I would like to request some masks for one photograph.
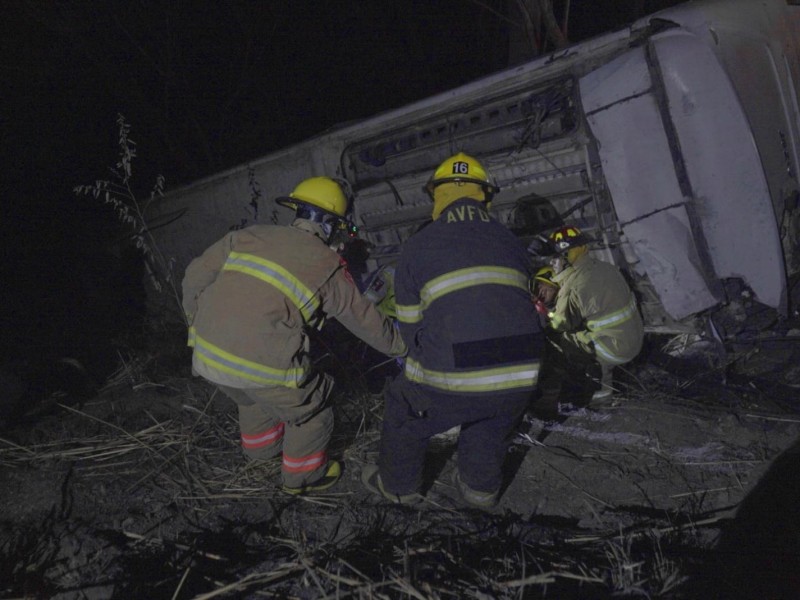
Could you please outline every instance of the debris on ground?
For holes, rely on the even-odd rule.
[[[60,403],[54,412],[0,434],[0,596],[5,597],[76,599],[127,598],[603,598],[622,595],[655,598],[710,597],[708,585],[723,597],[747,597],[743,580],[767,598],[798,585],[800,488],[795,484],[800,448],[800,406],[790,377],[797,364],[784,343],[780,354],[751,356],[734,372],[681,375],[644,361],[623,372],[612,400],[599,406],[578,407],[562,402],[558,419],[547,422],[526,416],[509,453],[507,483],[497,507],[483,511],[461,505],[451,478],[457,446],[457,430],[432,440],[425,501],[413,506],[392,505],[369,493],[360,482],[360,468],[375,460],[382,408],[380,388],[351,370],[335,401],[337,423],[330,451],[345,467],[341,482],[323,495],[297,497],[281,492],[278,460],[246,463],[239,448],[235,406],[200,379],[172,377],[149,383],[140,372],[118,373],[99,395],[79,406]],[[763,365],[780,358],[783,378],[769,376]],[[747,571],[747,557],[761,566],[757,573]],[[784,546],[769,546],[765,531]],[[719,567],[736,563],[736,572]]]

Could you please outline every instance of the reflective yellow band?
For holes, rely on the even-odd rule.
[[[414,323],[422,320],[424,310],[436,300],[450,293],[478,285],[506,285],[519,288],[528,291],[528,277],[523,273],[514,269],[489,265],[467,268],[454,271],[435,278],[425,284],[420,291],[420,303],[413,305],[396,305],[397,319],[405,323]]]
[[[629,362],[630,358],[623,358],[613,353],[599,341],[595,339],[593,341],[596,354],[602,357],[607,363],[617,365],[623,364]]]
[[[419,305],[405,305],[395,304],[395,310],[398,321],[405,323],[415,323],[422,320],[422,311]]]
[[[637,308],[635,298],[631,295],[629,303],[623,308],[617,311],[608,314],[602,317],[587,321],[587,329],[594,332],[600,331],[628,321],[635,315]]]
[[[566,319],[564,317],[553,312],[548,313],[549,319],[548,324],[550,328],[557,331],[561,330],[565,323],[566,323]]]
[[[251,254],[231,252],[226,261],[223,270],[240,272],[257,278],[273,286],[282,292],[298,309],[306,321],[310,321],[313,314],[319,308],[320,302],[316,295],[299,280],[283,267],[276,263]]]
[[[538,361],[512,366],[466,372],[444,372],[425,369],[415,359],[407,358],[405,365],[405,375],[408,380],[449,392],[480,392],[510,390],[521,388],[531,388],[535,386],[538,380],[539,365]]]
[[[189,329],[189,346],[194,347],[195,356],[201,361],[210,367],[224,373],[249,381],[268,386],[281,386],[295,388],[305,379],[305,370],[299,367],[286,370],[277,369],[242,358],[228,352],[209,342],[196,334],[194,328]]]

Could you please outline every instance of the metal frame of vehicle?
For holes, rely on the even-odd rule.
[[[577,224],[594,238],[593,253],[620,266],[636,290],[648,332],[698,332],[704,328],[704,317],[729,303],[731,293],[745,293],[784,316],[789,309],[789,281],[800,269],[800,107],[800,6],[781,0],[696,0],[652,15],[626,27],[436,96],[332,131],[171,193],[151,214],[151,222],[168,224],[155,230],[163,253],[174,258],[179,269],[243,215],[255,182],[265,199],[280,196],[306,176],[326,174],[340,178],[351,190],[354,219],[373,248],[372,267],[395,260],[404,241],[430,217],[430,201],[422,187],[443,158],[460,150],[475,156],[492,172],[502,189],[493,202],[492,213],[522,238],[546,232],[567,220]],[[269,204],[258,221],[286,222],[290,215]]]

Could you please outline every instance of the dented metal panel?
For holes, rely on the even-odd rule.
[[[714,51],[694,34],[675,28],[653,36],[649,41],[581,79],[581,97],[591,130],[597,139],[603,170],[621,226],[668,313],[678,320],[706,309],[723,300],[719,280],[739,277],[764,305],[784,309],[787,295],[783,250],[771,195],[760,156],[748,120],[730,80]]]
[[[646,58],[645,48],[639,46],[580,80],[581,96],[589,125],[596,139],[604,173],[621,229],[669,314],[678,320],[711,307],[719,301],[709,264],[698,247],[690,214],[686,210],[687,202],[691,201],[681,183],[670,143]]]
[[[673,30],[652,38],[651,44],[656,68],[662,79],[671,122],[674,127],[692,195],[691,201],[700,223],[717,278],[741,278],[752,290],[759,302],[778,309],[786,298],[786,281],[782,249],[772,200],[759,153],[746,117],[730,81],[712,50],[694,35],[680,30]]]

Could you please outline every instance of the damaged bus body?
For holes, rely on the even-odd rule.
[[[325,174],[346,181],[352,194],[354,219],[362,237],[372,243],[371,268],[395,261],[403,243],[430,217],[431,204],[422,187],[444,157],[461,150],[476,157],[493,173],[502,189],[493,202],[492,214],[523,239],[547,232],[566,221],[575,223],[595,239],[591,250],[600,258],[618,265],[636,290],[648,332],[697,334],[707,331],[710,315],[725,315],[725,310],[746,300],[785,316],[790,309],[790,283],[800,268],[800,108],[800,5],[788,0],[703,0],[685,3],[639,20],[630,27],[598,37],[428,99],[329,132],[173,192],[151,210],[149,218],[163,254],[175,258],[178,278],[190,260],[237,222],[287,222],[291,215],[271,202],[308,176]]]

